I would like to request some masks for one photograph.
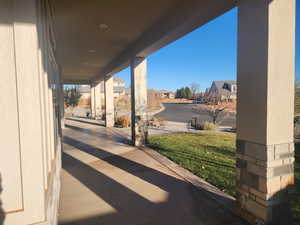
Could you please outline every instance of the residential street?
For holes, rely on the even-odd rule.
[[[165,105],[165,110],[157,114],[156,117],[160,117],[168,121],[181,122],[187,122],[192,119],[192,117],[198,116],[202,121],[211,121],[211,119],[207,113],[203,111],[197,112],[195,110],[199,105],[188,103],[163,103],[164,107]],[[234,115],[230,114],[223,119],[223,121],[219,121],[220,125],[225,126],[229,126],[234,127],[236,122],[236,119]]]

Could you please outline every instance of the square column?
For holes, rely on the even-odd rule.
[[[147,70],[147,62],[146,58],[142,57],[137,57],[132,60],[131,65],[131,96],[132,118],[131,124],[132,130],[132,137],[133,145],[138,146],[145,144],[147,137],[148,133],[147,124]]]
[[[101,95],[101,83],[97,83],[99,84],[95,84],[91,85],[91,110],[92,118],[97,119],[101,119],[102,113]]]
[[[96,115],[96,111],[95,102],[96,104],[95,95],[95,85],[93,84],[91,84],[90,87],[91,103],[91,118],[95,119]]]
[[[237,119],[237,198],[240,214],[252,224],[277,225],[292,225],[292,217],[290,207],[289,190],[294,182],[294,154],[293,131],[294,101],[294,80],[295,72],[294,68],[295,48],[295,0],[243,0],[239,1],[238,22],[238,77],[237,82],[238,86]]]
[[[114,103],[113,86],[113,77],[106,79],[104,84],[105,88],[105,111],[106,115],[105,118],[105,123],[106,127],[113,127],[114,125]]]
[[[64,85],[62,81],[62,78],[61,81],[59,88],[59,102],[60,116],[61,124],[61,128],[64,129],[65,127],[64,112],[65,112],[64,109]]]

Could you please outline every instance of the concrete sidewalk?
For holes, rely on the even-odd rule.
[[[197,131],[192,128],[186,123],[169,121],[164,121],[164,126],[158,127],[148,127],[148,135],[151,136],[167,134],[176,133],[190,132],[194,132]],[[129,128],[114,128],[125,134],[129,137],[131,137],[131,127],[127,127]]]
[[[216,202],[210,198],[202,191],[188,182],[145,152],[129,145],[129,141],[111,130],[104,127],[96,121],[74,118],[70,118],[66,123],[66,128],[64,132],[64,144],[61,199],[60,198],[59,225],[197,225],[244,225],[244,223]]]

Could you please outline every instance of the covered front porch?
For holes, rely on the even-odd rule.
[[[105,128],[99,121],[77,118],[66,118],[66,128],[63,133],[64,137],[64,149],[62,154],[63,168],[61,177],[62,185],[59,214],[59,225],[101,225],[128,224],[132,225],[143,224],[157,224],[190,225],[194,224],[217,225],[221,224],[240,225],[245,224],[229,210],[210,197],[203,180],[203,189],[195,186],[189,182],[175,170],[162,163],[147,151],[142,150],[129,144],[129,140],[113,128]],[[228,202],[233,201],[225,196],[217,196]],[[218,194],[210,192],[210,194]]]
[[[173,225],[196,224],[211,225],[240,224],[240,220],[188,182],[181,176],[155,159],[145,151],[138,150],[146,143],[148,134],[147,85],[147,57],[153,53],[234,8],[238,7],[237,58],[237,124],[236,213],[254,225],[292,225],[292,216],[290,210],[290,189],[294,183],[294,139],[293,135],[295,66],[295,18],[296,0],[188,0],[125,1],[117,0],[104,1],[34,0],[2,0],[0,4],[0,66],[1,70],[0,97],[1,106],[0,115],[2,126],[0,148],[2,152],[0,159],[0,225],[56,225],[61,181],[62,187],[59,215],[60,224],[150,225],[155,224]],[[99,97],[101,82],[104,86],[105,102],[105,127],[92,120],[64,119],[64,100],[63,85],[84,84],[91,86],[91,110],[93,118],[100,118],[102,103]],[[115,123],[113,87],[113,75],[127,67],[131,68],[131,123],[133,148],[125,137],[116,133],[113,127]],[[61,152],[63,160],[62,180],[60,180],[61,166]]]

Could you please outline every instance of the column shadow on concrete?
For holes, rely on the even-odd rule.
[[[88,124],[90,125],[101,126],[103,127],[105,125],[100,123],[101,122],[97,123],[92,121],[88,121],[87,122],[88,118],[84,118],[84,120],[80,119],[80,117],[76,118],[72,117],[73,118],[64,118],[67,120],[78,122]]]
[[[172,183],[176,182],[178,184],[182,184],[186,185],[187,183],[183,181],[162,173],[158,171],[130,160],[129,160],[118,155],[115,155],[109,152],[72,138],[65,135],[64,139],[64,143],[75,147],[79,150],[85,152],[94,156],[112,165],[136,176],[150,183],[159,187],[168,192],[172,192],[173,188],[170,186],[166,185],[166,183]],[[143,172],[150,172],[148,173],[137,173],[142,171]],[[103,156],[104,155],[107,157],[103,158]]]
[[[95,169],[75,158],[63,152],[62,158],[63,162],[63,168],[93,192],[100,197],[106,202],[119,211],[129,202],[133,202],[141,204],[151,205],[152,203],[140,196],[134,192],[128,189],[116,181],[112,179]],[[116,198],[112,195],[111,191],[117,191],[118,195],[123,197],[121,198]]]
[[[80,127],[68,124],[65,124],[65,127],[82,133],[85,134],[87,134],[94,137],[103,138],[108,138],[108,135],[105,133],[101,133],[94,130]],[[127,144],[130,145],[132,144],[132,141],[130,139],[126,138],[123,137],[119,135],[115,135],[114,137],[113,135],[113,140],[117,143]]]
[[[3,190],[2,187],[2,181],[1,172],[0,174],[0,225],[3,225],[4,223],[5,216],[4,211],[2,207],[1,194]]]
[[[67,154],[63,152],[63,168],[74,177],[109,204],[115,208],[118,212],[110,214],[95,216],[88,218],[75,219],[75,221],[63,222],[59,225],[101,225],[99,224],[112,225],[118,224],[131,225],[145,224],[162,225],[221,225],[228,224],[241,225],[245,223],[240,220],[207,196],[203,191],[184,181],[118,155],[115,155],[106,151],[70,137],[64,136],[64,143],[70,145],[79,150],[92,155],[104,161],[164,190],[168,193],[168,198],[163,202],[157,203],[151,202],[143,197],[112,179],[103,174],[99,171]],[[106,155],[105,159],[102,155]]]

